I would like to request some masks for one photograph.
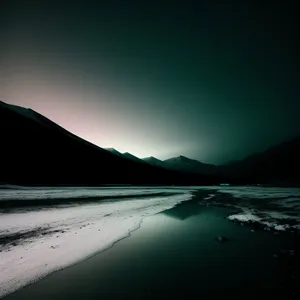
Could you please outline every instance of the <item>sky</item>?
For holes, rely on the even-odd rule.
[[[296,7],[288,1],[275,1],[270,4],[247,0],[241,1],[137,1],[60,1],[2,0],[0,14],[0,99],[8,103],[32,108],[74,133],[101,147],[113,147],[122,152],[129,152],[139,157],[153,156],[164,159],[174,156],[183,155],[205,162],[219,164],[243,158],[252,153],[264,150],[271,146],[294,137],[300,134],[300,116],[299,54]]]

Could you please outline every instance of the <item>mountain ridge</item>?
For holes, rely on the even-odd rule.
[[[157,157],[149,156],[151,157],[146,157],[142,159],[142,160],[151,165],[165,168],[164,166],[164,162],[162,160],[155,158]]]
[[[138,162],[145,164],[146,162],[143,160],[139,158],[128,152],[124,152],[123,155],[125,157],[128,159]]]
[[[0,182],[23,185],[68,185],[72,184],[79,185],[124,184],[188,184],[192,182],[205,184],[206,179],[193,176],[186,178],[179,172],[171,172],[165,169],[134,161],[118,156],[83,139],[71,133],[52,121],[34,111],[29,111],[22,107],[16,109],[8,104],[0,101],[1,155],[1,165]]]
[[[113,153],[113,154],[118,156],[123,157],[123,154],[114,148],[102,148],[104,149],[111,153]]]
[[[235,176],[241,173],[250,182],[262,182],[266,183],[277,182],[279,183],[292,182],[300,185],[300,159],[299,155],[300,151],[300,136],[299,136],[292,139],[273,146],[264,151],[255,153],[248,156],[243,159],[224,166],[220,166],[221,174],[229,174]]]
[[[103,149],[75,135],[34,110],[8,104],[0,101],[1,154],[2,166],[1,164],[0,182],[15,184],[92,184],[213,184],[227,181],[231,183],[272,183],[285,184],[289,182],[300,185],[300,136],[269,148],[265,151],[249,155],[245,159],[225,165],[218,166],[203,163],[197,160],[181,155],[163,161],[152,156],[140,159],[127,152],[123,154],[113,148]]]
[[[167,159],[163,161],[166,167],[173,170],[179,170],[187,172],[197,173],[206,174],[213,174],[216,170],[217,166],[210,164],[206,164],[194,159],[189,158],[183,155],[179,155],[179,156]]]

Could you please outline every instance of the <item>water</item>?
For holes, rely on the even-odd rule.
[[[26,199],[13,200],[8,200],[4,208],[0,209],[0,297],[12,292],[45,276],[50,273],[84,260],[94,254],[108,248],[119,240],[128,236],[130,232],[138,228],[144,218],[173,207],[180,202],[189,200],[192,196],[188,190],[178,193],[154,194],[150,191],[144,195],[140,189],[131,190],[130,193],[136,192],[135,196],[123,198],[126,191],[112,189],[110,193],[121,194],[120,198],[92,199],[83,197],[81,202],[71,202],[67,199],[61,199],[62,192],[50,194],[51,201],[44,205],[45,200],[41,199],[44,191],[36,194],[36,198]],[[101,189],[93,191],[93,198],[95,194],[107,193]],[[79,189],[77,195],[86,192]],[[32,197],[30,189],[28,194]],[[58,202],[53,204],[53,199]]]
[[[6,300],[29,299],[106,299],[192,299],[224,298],[247,299],[259,296],[272,296],[286,293],[286,284],[282,279],[289,274],[282,273],[280,264],[272,255],[283,249],[289,249],[292,241],[284,235],[276,236],[272,233],[263,231],[252,232],[250,227],[234,224],[224,218],[232,212],[225,208],[204,207],[197,203],[203,198],[203,194],[192,201],[184,203],[174,208],[150,217],[145,218],[139,230],[133,232],[130,237],[119,242],[109,249],[79,264],[53,274],[8,296]],[[228,237],[228,242],[220,243],[217,239],[218,235]]]

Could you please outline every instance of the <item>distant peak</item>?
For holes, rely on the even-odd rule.
[[[183,159],[190,160],[188,157],[181,155],[177,158]]]
[[[161,161],[159,159],[153,156],[150,156],[150,159]]]
[[[125,155],[134,156],[134,155],[128,152],[124,152],[123,155]]]
[[[104,148],[105,150],[110,151],[118,151],[114,148],[110,147],[111,148]]]
[[[155,157],[151,156],[149,157],[144,158],[144,160],[152,160],[161,161]]]
[[[121,153],[117,150],[114,148],[104,148],[106,151],[111,152],[111,153],[119,156],[123,156],[122,153]]]
[[[129,157],[139,159],[139,158],[128,152],[124,152],[123,155]]]
[[[190,161],[191,159],[185,156],[181,155],[178,155],[180,156],[170,158],[165,161],[180,160]]]

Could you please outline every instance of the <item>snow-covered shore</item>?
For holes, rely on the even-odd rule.
[[[242,186],[230,187],[209,187],[210,190],[214,190],[216,192],[205,199],[201,204],[205,204],[219,206],[224,206],[235,209],[237,212],[228,216],[228,220],[244,223],[249,223],[258,225],[267,230],[284,231],[296,231],[300,232],[300,188],[294,188],[273,187],[251,186]]]
[[[31,188],[11,187],[0,190],[0,198],[3,204],[6,201],[13,203],[9,208],[0,209],[0,297],[10,293],[55,271],[74,264],[108,248],[119,240],[129,236],[132,231],[138,228],[145,217],[153,215],[173,207],[183,201],[192,199],[192,192],[199,190],[208,191],[198,204],[224,206],[234,210],[227,219],[244,223],[257,223],[264,227],[279,231],[294,230],[300,230],[300,189],[288,188],[242,187],[215,187],[144,187],[66,188]],[[36,206],[36,202],[42,203],[48,199],[57,200],[46,206]],[[69,199],[83,199],[79,202],[65,202]],[[18,207],[21,201],[27,201],[29,205]],[[97,197],[103,200],[98,202]]]
[[[117,241],[128,236],[130,232],[138,228],[144,218],[173,207],[179,203],[191,199],[192,195],[189,189],[178,191],[176,195],[158,196],[149,195],[143,198],[120,199],[102,202],[63,206],[54,206],[42,209],[23,209],[14,211],[2,212],[0,218],[0,297],[10,293],[55,271],[74,264],[110,247]],[[110,190],[110,194],[117,194],[117,191]],[[138,190],[135,194],[139,195],[144,191]],[[120,193],[127,194],[122,189]],[[132,189],[126,192],[132,193]]]

